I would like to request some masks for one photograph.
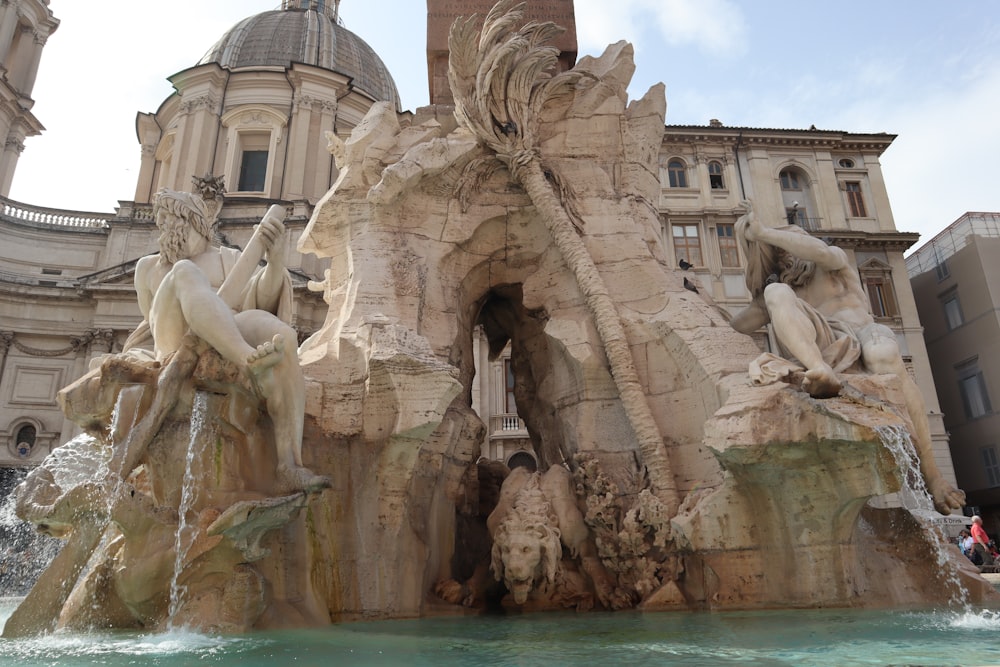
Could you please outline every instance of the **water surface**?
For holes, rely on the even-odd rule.
[[[252,667],[267,665],[335,666],[542,667],[596,665],[747,666],[846,667],[880,665],[1000,665],[1000,613],[994,610],[919,612],[842,610],[805,610],[760,612],[535,614],[349,623],[317,629],[258,633],[238,636],[215,636],[181,631],[159,634],[125,632],[82,634],[62,633],[26,640],[0,640],[0,664],[24,666],[141,665],[170,667],[205,665]],[[0,620],[5,621],[14,606],[9,602],[0,608]]]

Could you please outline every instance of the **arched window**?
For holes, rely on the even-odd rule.
[[[717,161],[709,161],[708,167],[710,186],[711,189],[725,189],[723,177],[723,167],[721,163]]]
[[[798,173],[791,169],[784,169],[779,173],[779,178],[781,189],[787,191],[798,191],[802,190],[801,180]]]
[[[30,424],[24,424],[17,430],[15,438],[15,451],[18,456],[22,458],[29,457],[35,444],[37,432],[35,427]]]
[[[507,466],[512,470],[517,467],[525,467],[531,472],[535,472],[537,469],[537,463],[533,455],[523,450],[515,453],[508,459]]]
[[[669,185],[672,188],[688,188],[686,174],[686,164],[681,160],[676,158],[670,160],[667,166]]]

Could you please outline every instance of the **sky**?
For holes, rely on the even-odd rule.
[[[773,0],[575,0],[579,55],[599,55],[607,45],[624,39],[634,44],[636,69],[629,92],[636,99],[658,82],[666,84],[667,124],[706,124],[714,118],[729,126],[834,130],[898,135],[881,160],[897,229],[921,234],[921,245],[968,211],[1000,211],[1000,0],[959,0],[952,3],[924,0],[841,0],[837,2],[781,2]],[[33,112],[47,130],[26,141],[9,197],[24,203],[81,211],[112,212],[120,200],[132,200],[141,156],[134,126],[137,112],[154,112],[173,91],[166,77],[194,65],[225,31],[246,16],[280,7],[280,0],[171,0],[167,3],[136,0],[51,0],[50,7],[61,23],[45,47],[35,88]],[[393,73],[405,110],[427,104],[426,0],[341,0],[341,22],[371,45]]]

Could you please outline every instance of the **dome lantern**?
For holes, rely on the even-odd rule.
[[[339,8],[340,0],[282,0],[282,9],[285,10],[295,9],[312,10],[322,13],[335,22],[339,21]]]

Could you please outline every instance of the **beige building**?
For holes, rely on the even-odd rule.
[[[925,338],[950,440],[959,485],[968,493],[968,506],[981,508],[988,534],[994,537],[1000,528],[1000,413],[992,403],[1000,401],[1000,300],[1000,212],[968,212],[905,259]]]
[[[876,319],[894,330],[906,363],[923,394],[929,416],[936,462],[946,478],[954,482],[953,468],[917,310],[910,289],[903,252],[919,238],[917,234],[897,231],[879,159],[896,137],[889,134],[866,134],[837,131],[740,128],[727,128],[714,119],[707,126],[667,126],[660,154],[662,196],[659,203],[664,237],[679,265],[682,259],[716,303],[733,313],[749,302],[743,275],[744,260],[735,240],[734,223],[743,211],[739,204],[744,197],[752,199],[759,218],[770,224],[797,223],[814,235],[846,250],[856,263]],[[762,336],[761,347],[777,349],[773,342]]]
[[[228,190],[220,219],[220,241],[240,246],[270,203],[283,203],[288,210],[293,249],[316,203],[337,177],[323,134],[330,130],[345,138],[377,99],[400,105],[394,84],[380,59],[362,40],[336,23],[337,4],[316,0],[285,0],[281,9],[257,14],[238,23],[196,65],[171,77],[176,91],[153,113],[139,113],[137,127],[143,157],[134,196],[112,214],[79,213],[1,200],[0,231],[8,240],[0,250],[0,466],[32,466],[73,433],[55,403],[56,391],[82,373],[96,356],[117,349],[139,318],[130,280],[136,259],[156,250],[149,201],[159,187],[192,190],[191,177],[222,173]],[[729,128],[714,120],[707,126],[668,126],[660,150],[661,197],[658,202],[666,246],[692,267],[676,279],[688,277],[730,313],[749,303],[743,280],[744,259],[736,246],[733,224],[741,212],[740,200],[750,197],[764,221],[792,219],[816,234],[849,250],[865,280],[876,316],[895,330],[908,364],[923,391],[930,414],[939,467],[951,479],[951,459],[902,254],[918,236],[896,230],[878,159],[895,137],[832,131]],[[511,463],[534,461],[529,434],[517,413],[508,352],[491,361],[484,339],[478,346],[474,404],[488,429],[481,454]],[[326,268],[314,257],[290,252],[298,305],[294,323],[304,335],[321,326],[327,305],[305,287]],[[760,333],[761,348],[769,345],[766,331]],[[428,51],[432,71],[440,59]]]
[[[138,113],[136,127],[142,157],[134,196],[111,214],[49,209],[41,202],[26,204],[0,198],[0,359],[0,466],[33,466],[75,433],[56,404],[56,391],[83,373],[97,356],[117,350],[140,319],[131,279],[136,260],[157,250],[157,236],[151,213],[151,197],[162,187],[193,191],[194,176],[223,175],[226,186],[225,203],[219,217],[218,242],[241,247],[271,203],[286,206],[289,237],[287,265],[291,271],[297,305],[293,323],[303,337],[319,328],[326,316],[326,303],[306,287],[309,280],[321,280],[325,262],[293,250],[316,204],[338,176],[324,136],[329,130],[346,138],[376,100],[399,105],[398,92],[382,61],[364,41],[337,23],[337,5],[311,0],[285,0],[281,9],[259,13],[237,23],[192,67],[169,77],[175,90],[154,113]],[[10,147],[42,127],[30,113],[30,88],[41,57],[41,45],[58,23],[43,1],[0,2],[0,51],[4,72],[2,85],[10,112],[4,115]],[[16,160],[5,153],[0,180],[9,184]]]
[[[49,0],[4,0],[0,5],[0,59],[3,69],[0,79],[0,137],[4,138],[3,151],[0,157],[0,196],[8,196],[19,156],[24,149],[26,138],[39,135],[44,128],[31,112],[34,102],[31,96],[44,46],[59,24],[49,8]]]

